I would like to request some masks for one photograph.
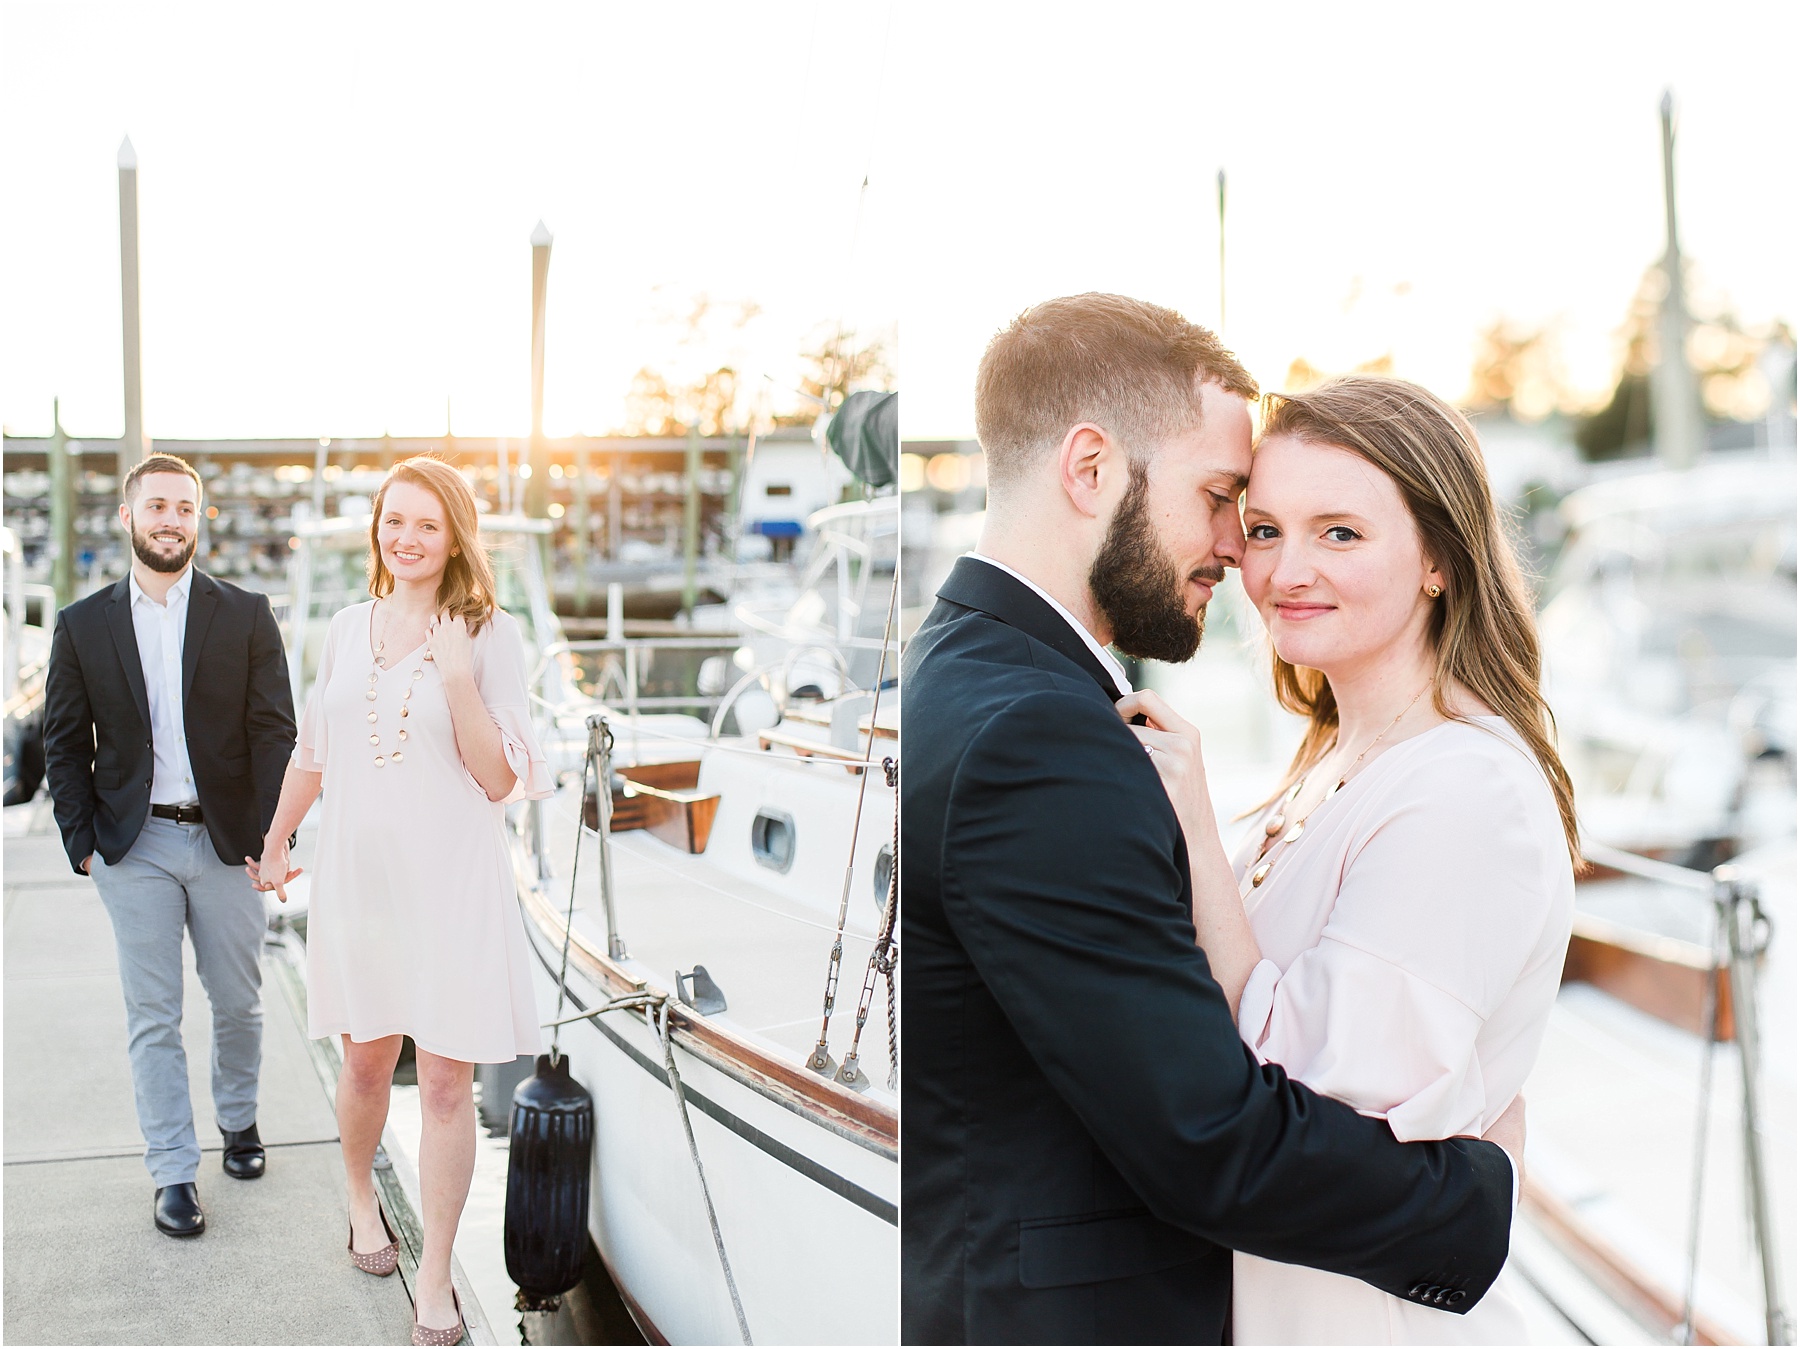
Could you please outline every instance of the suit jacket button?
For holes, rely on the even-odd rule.
[[[1445,1300],[1445,1305],[1453,1307],[1459,1305],[1466,1300],[1467,1294],[1465,1290],[1454,1290],[1449,1293]]]
[[[1421,1281],[1408,1290],[1407,1298],[1420,1301],[1428,1300],[1430,1292],[1430,1285]]]

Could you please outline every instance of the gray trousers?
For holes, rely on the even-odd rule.
[[[255,1121],[262,1028],[260,953],[267,922],[263,902],[242,869],[221,863],[204,826],[182,824],[151,816],[127,856],[111,867],[96,852],[89,868],[113,924],[125,1004],[137,1113],[146,1144],[145,1163],[157,1187],[194,1181],[200,1161],[182,1035],[184,929],[191,933],[199,977],[211,1003],[213,1026],[212,1083],[216,1121],[221,1130],[243,1130]]]

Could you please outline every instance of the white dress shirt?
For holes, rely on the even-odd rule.
[[[1121,697],[1133,692],[1122,664],[1105,648],[1101,645],[1087,628],[1055,598],[1030,579],[1002,562],[972,550],[965,556],[996,568],[1025,585],[1048,604],[1079,636],[1111,676]]]
[[[191,565],[167,592],[166,603],[159,604],[142,590],[134,571],[129,578],[132,618],[149,705],[154,761],[151,804],[182,805],[196,803],[197,797],[186,740],[183,701],[183,660],[189,596],[193,574]]]

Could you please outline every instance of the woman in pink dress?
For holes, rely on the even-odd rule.
[[[1278,699],[1308,721],[1300,749],[1235,862],[1226,862],[1198,771],[1197,735],[1152,694],[1121,701],[1121,713],[1149,712],[1152,728],[1140,731],[1159,761],[1191,842],[1199,939],[1237,1012],[1242,1039],[1261,1060],[1388,1123],[1401,1141],[1482,1134],[1519,1092],[1536,1058],[1560,980],[1579,856],[1572,794],[1538,685],[1539,656],[1529,596],[1491,496],[1475,434],[1462,416],[1423,389],[1396,379],[1351,376],[1302,395],[1272,397],[1245,497],[1243,583],[1271,635]],[[1523,1344],[1526,1326],[1504,1278],[1465,1315],[1417,1305],[1347,1277],[1238,1254],[1234,1260],[1233,1333],[1238,1344]]]
[[[551,776],[530,725],[524,648],[517,623],[494,603],[494,577],[480,544],[475,498],[459,472],[424,455],[397,464],[375,498],[369,564],[371,600],[334,615],[260,863],[246,859],[258,887],[278,891],[299,872],[290,865],[287,840],[323,789],[308,929],[309,1035],[340,1035],[345,1055],[336,1100],[350,1211],[349,1258],[366,1273],[392,1274],[398,1245],[374,1192],[371,1165],[387,1116],[391,1077],[406,1034],[416,1045],[422,1119],[419,1165],[424,1241],[415,1296],[414,1344],[454,1344],[463,1332],[450,1274],[452,1246],[472,1174],[476,1143],[472,1077],[474,1063],[507,1062],[541,1047],[524,934],[503,832],[507,802],[552,794]]]

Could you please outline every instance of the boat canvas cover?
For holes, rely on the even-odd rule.
[[[828,442],[844,463],[859,479],[875,488],[888,486],[896,481],[899,449],[898,420],[898,393],[892,392],[860,391],[848,396],[830,423],[827,432]]]

